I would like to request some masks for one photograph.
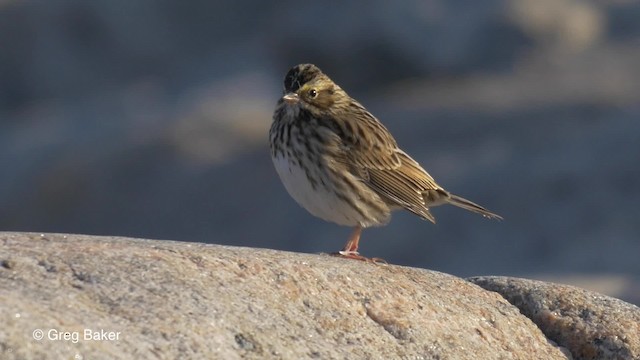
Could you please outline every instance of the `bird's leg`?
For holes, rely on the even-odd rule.
[[[359,241],[361,234],[362,231],[362,227],[358,225],[354,229],[347,242],[344,246],[340,253],[347,253],[342,255],[351,254],[358,254]]]
[[[344,246],[342,250],[334,255],[340,256],[346,258],[364,261],[377,263],[381,263],[386,264],[386,260],[379,258],[368,258],[363,256],[359,254],[358,250],[360,237],[362,231],[362,227],[358,225],[354,229],[347,242]]]

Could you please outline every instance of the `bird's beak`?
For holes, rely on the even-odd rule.
[[[299,102],[299,96],[295,93],[288,93],[284,95],[282,99],[289,105],[293,105]]]

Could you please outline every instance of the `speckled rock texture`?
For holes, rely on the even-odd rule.
[[[125,238],[50,234],[0,233],[0,315],[4,324],[0,328],[0,359],[179,359],[264,359],[567,359],[561,350],[546,338],[537,326],[499,295],[451,275],[420,269],[368,263],[322,255],[302,254],[260,249]]]
[[[537,324],[547,337],[569,349],[575,359],[640,359],[640,308],[620,300],[571,286],[531,280],[503,277],[475,277],[468,280],[486,289],[499,293],[511,303],[519,308],[522,313]]]

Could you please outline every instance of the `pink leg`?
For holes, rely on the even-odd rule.
[[[346,258],[364,261],[378,263],[382,263],[386,264],[386,260],[379,258],[368,258],[363,256],[359,254],[358,250],[360,237],[362,230],[362,226],[356,226],[353,231],[343,249],[334,255],[340,256]]]
[[[342,253],[353,253],[358,254],[359,241],[361,234],[362,230],[362,226],[356,226],[354,229],[347,242],[344,246],[341,252]]]

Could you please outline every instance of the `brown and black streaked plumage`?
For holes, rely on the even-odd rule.
[[[315,66],[311,64],[302,64],[291,68],[284,79],[284,96],[278,101],[269,135],[272,159],[279,175],[288,192],[300,205],[317,217],[343,225],[353,226],[355,230],[340,254],[348,258],[366,259],[357,253],[361,228],[383,225],[389,221],[392,210],[405,209],[424,219],[436,222],[429,208],[444,204],[451,204],[480,214],[488,218],[502,219],[501,217],[470,201],[450,193],[442,188],[420,165],[401,149],[384,125]]]

